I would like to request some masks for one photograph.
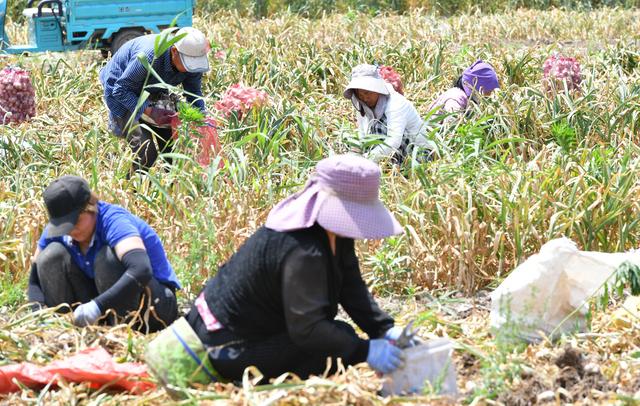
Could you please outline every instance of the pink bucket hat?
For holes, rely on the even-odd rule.
[[[317,164],[316,170],[303,190],[283,200],[272,209],[267,218],[266,227],[281,232],[307,228],[318,222],[323,228],[340,236],[356,239],[378,239],[402,233],[402,227],[379,199],[380,169],[375,163],[362,157],[354,155],[338,155],[324,159]]]

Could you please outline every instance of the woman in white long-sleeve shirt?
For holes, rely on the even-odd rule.
[[[361,142],[379,140],[380,142],[366,151],[367,157],[377,162],[385,158],[391,158],[394,163],[402,163],[406,157],[413,155],[413,149],[418,148],[416,156],[423,161],[429,158],[435,149],[435,143],[426,139],[423,121],[414,106],[402,95],[396,92],[391,85],[385,82],[380,76],[378,66],[363,64],[357,66],[353,69],[351,79],[344,93],[344,97],[351,100],[356,110],[359,134]]]

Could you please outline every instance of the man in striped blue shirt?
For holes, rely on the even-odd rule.
[[[132,150],[137,156],[133,169],[146,170],[153,165],[160,153],[171,152],[172,143],[171,119],[175,116],[177,96],[168,94],[167,89],[153,86],[161,83],[153,74],[149,74],[144,66],[138,59],[138,54],[143,54],[164,83],[174,86],[182,85],[187,101],[205,112],[205,106],[202,96],[201,83],[203,74],[209,70],[208,54],[211,48],[203,33],[193,27],[185,27],[176,32],[176,36],[185,35],[160,56],[154,59],[154,43],[158,34],[147,35],[133,39],[124,44],[101,71],[99,77],[104,89],[104,98],[109,111],[109,128],[117,136],[126,138]],[[140,107],[136,108],[143,90],[149,91],[150,96]],[[143,124],[149,127],[152,131],[137,124]]]

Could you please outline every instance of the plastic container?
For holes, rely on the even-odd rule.
[[[222,380],[212,367],[205,347],[184,317],[181,317],[170,326],[158,334],[156,338],[149,343],[145,351],[145,361],[156,378],[164,385],[169,388],[185,388],[195,383],[204,384]]]
[[[445,338],[430,341],[403,350],[405,357],[405,365],[392,373],[384,376],[382,392],[383,396],[417,393],[422,393],[428,381],[435,392],[442,395],[457,396],[457,373],[451,356],[453,351],[453,343]]]

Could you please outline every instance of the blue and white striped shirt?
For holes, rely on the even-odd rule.
[[[122,118],[127,117],[129,113],[134,111],[143,89],[143,85],[148,72],[137,57],[138,53],[145,53],[150,64],[154,57],[154,43],[158,33],[139,37],[126,42],[114,55],[104,68],[100,71],[99,78],[104,88],[104,98],[111,115]],[[191,94],[201,97],[202,93],[201,87],[202,73],[183,73],[176,70],[171,63],[170,49],[153,61],[152,67],[165,83],[175,86],[182,84],[184,90],[188,93],[186,97],[187,101],[204,111],[205,107],[203,99],[194,97]],[[149,103],[148,99],[135,114],[135,121],[139,120],[142,113]],[[147,87],[149,94],[166,92],[166,89]],[[146,86],[160,83],[154,75],[150,75]]]

